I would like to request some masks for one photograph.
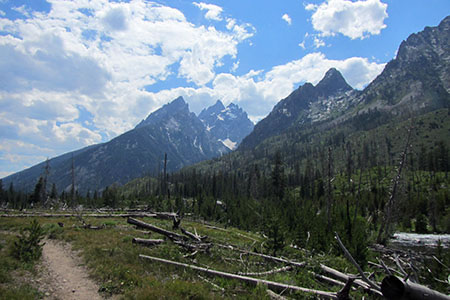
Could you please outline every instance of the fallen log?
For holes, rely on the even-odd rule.
[[[376,283],[370,280],[364,273],[362,269],[352,256],[348,250],[346,248],[342,242],[337,232],[335,232],[335,237],[339,245],[343,251],[348,260],[355,266],[363,280],[365,282],[374,290],[380,292],[381,290],[380,286]]]
[[[320,264],[320,267],[323,271],[340,280],[346,282],[351,278],[350,276],[339,271],[329,267],[322,264]],[[357,285],[367,291],[369,291],[376,294],[382,297],[382,293],[380,291],[372,289],[369,285],[369,284],[362,280],[358,279],[357,279],[353,282],[356,286]]]
[[[291,265],[280,268],[278,268],[262,272],[247,272],[249,273],[242,272],[238,272],[238,275],[249,276],[263,276],[278,273],[280,272],[292,270],[292,266],[289,266]]]
[[[178,214],[173,212],[152,212],[154,213],[156,218],[161,219],[172,220],[174,218],[178,218]]]
[[[186,230],[180,226],[179,228],[183,234],[187,236],[196,241],[201,242],[207,239],[209,237],[205,236],[200,236],[196,233],[194,234]]]
[[[55,218],[68,218],[73,217],[78,218],[80,214],[73,214],[69,213],[65,214],[59,214],[39,213],[28,213],[24,214],[0,214],[0,218],[17,217],[23,218],[32,217]],[[106,218],[119,217],[123,218],[136,217],[156,217],[156,214],[144,213],[121,214],[113,214],[109,213],[107,214],[103,214],[99,213],[101,214],[83,214],[83,217],[89,218]]]
[[[381,290],[384,297],[389,300],[418,300],[422,299],[445,300],[450,300],[450,296],[448,296],[437,291],[428,288],[428,287],[412,282],[408,280],[405,281],[395,276],[391,275],[385,277],[382,282],[381,286]]]
[[[265,285],[272,290],[278,291],[291,290],[291,291],[308,293],[323,297],[330,299],[339,299],[335,293],[317,290],[300,287],[281,283],[260,279],[229,273],[205,268],[164,259],[140,254],[139,257],[150,260],[168,264],[174,265],[191,269],[209,274],[226,278],[240,280],[253,285],[261,284]]]
[[[297,262],[289,260],[282,258],[272,256],[255,252],[245,250],[230,246],[226,245],[218,244],[214,244],[217,246],[223,248],[240,252],[246,254],[262,257],[266,259],[282,263],[293,265],[299,267],[304,267],[306,264],[306,262]]]
[[[138,244],[146,246],[154,246],[162,243],[165,241],[162,239],[147,239],[137,238],[133,238],[132,241],[132,243]]]
[[[188,231],[181,227],[179,227],[182,233],[194,240],[200,242],[201,242],[201,241],[200,237]]]
[[[164,235],[173,240],[188,240],[189,238],[185,236],[163,229],[158,227],[139,220],[132,218],[127,218],[127,223],[151,230],[151,231]]]

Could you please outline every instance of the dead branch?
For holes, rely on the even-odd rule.
[[[198,253],[198,251],[194,251],[194,252],[187,254],[183,256],[184,258],[193,257]]]
[[[132,243],[134,243],[146,246],[154,246],[162,243],[165,241],[162,239],[147,239],[137,238],[133,238],[132,241]]]
[[[218,227],[210,225],[203,225],[207,228],[208,228],[221,231],[228,232],[228,230],[223,228]]]
[[[219,291],[225,292],[225,289],[219,286],[206,278],[203,277],[199,275],[197,275],[199,278],[211,285],[216,289],[221,290]]]
[[[343,244],[337,232],[335,232],[335,237],[339,245],[343,251],[348,260],[356,267],[360,275],[365,282],[369,284],[369,286],[378,291],[382,291],[381,290],[380,286],[369,279],[364,273],[362,269],[359,265],[354,259],[350,253]]]
[[[320,267],[323,271],[342,281],[347,282],[350,277],[350,276],[343,273],[339,271],[329,267],[322,264],[321,263]],[[373,289],[365,282],[359,279],[354,280],[354,284],[359,286],[365,290],[376,294],[380,296],[382,296],[381,292]]]
[[[395,276],[388,276],[383,279],[381,286],[381,290],[384,297],[389,300],[400,299],[419,300],[423,299],[444,300],[450,300],[450,296],[445,295],[420,284],[414,283],[408,280],[405,281]]]
[[[395,255],[395,262],[400,271],[401,274],[405,277],[409,276],[408,275],[404,269],[403,268],[400,262],[399,257],[398,255]]]
[[[253,285],[262,284],[267,285],[267,287],[273,290],[291,290],[291,291],[308,293],[330,299],[338,299],[335,293],[316,290],[301,287],[260,279],[245,276],[223,272],[211,269],[196,266],[154,257],[149,256],[140,254],[139,257],[142,258],[163,263],[174,265],[191,269],[209,274],[226,278],[235,279],[240,280]]]
[[[194,227],[195,233],[195,234],[192,233],[188,231],[181,227],[179,227],[182,233],[194,240],[200,242],[201,242],[207,239],[209,237],[205,236],[199,236]]]
[[[247,273],[243,272],[238,272],[238,275],[249,276],[263,276],[277,273],[287,271],[292,270],[292,266],[287,266],[279,268],[278,268],[262,272],[256,272],[252,273],[252,272]]]
[[[269,289],[266,290],[266,291],[270,298],[274,300],[286,300],[287,298],[280,295],[274,292]]]
[[[155,218],[162,219],[171,220],[175,217],[178,218],[178,214],[173,212],[153,212]]]
[[[307,272],[311,274],[315,277],[315,278],[321,281],[328,283],[332,285],[345,286],[345,283],[341,281],[319,274],[317,274],[311,271]],[[353,289],[355,289],[354,287]]]
[[[145,228],[160,234],[164,235],[173,240],[188,240],[187,236],[180,235],[174,232],[169,231],[158,227],[139,220],[132,218],[128,218],[127,221],[130,224],[135,225],[139,227]]]

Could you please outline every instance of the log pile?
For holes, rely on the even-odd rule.
[[[199,252],[209,253],[212,247],[234,251],[240,253],[242,262],[242,255],[256,256],[276,263],[280,263],[285,266],[261,272],[239,272],[235,274],[194,265],[141,254],[139,257],[146,260],[188,268],[209,275],[239,280],[252,285],[263,284],[267,286],[269,296],[274,299],[283,299],[283,296],[276,293],[290,291],[310,294],[320,298],[345,300],[350,299],[350,292],[359,288],[377,298],[394,299],[424,299],[430,295],[431,299],[443,299],[450,300],[450,297],[408,280],[403,280],[395,276],[391,275],[392,271],[403,274],[395,269],[387,267],[381,260],[381,264],[371,264],[389,272],[381,284],[374,281],[363,271],[346,248],[337,233],[335,235],[336,241],[341,248],[345,257],[355,266],[359,274],[346,274],[322,264],[319,269],[328,276],[311,272],[317,279],[332,285],[341,286],[341,291],[333,292],[318,290],[257,278],[263,276],[277,273],[290,271],[296,268],[305,266],[307,262],[298,262],[287,259],[241,249],[236,246],[204,242],[208,237],[198,235],[194,228],[195,233],[190,232],[177,225],[183,235],[162,229],[135,219],[129,218],[128,223],[136,225],[164,235],[178,245],[191,252],[185,258],[195,255]]]

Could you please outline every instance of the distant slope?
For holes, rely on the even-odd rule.
[[[223,144],[212,137],[195,114],[190,112],[187,103],[180,97],[151,114],[134,129],[123,134],[106,143],[92,146],[54,158],[49,160],[50,170],[48,182],[55,183],[59,191],[70,189],[72,180],[72,155],[74,164],[75,182],[78,191],[83,193],[89,190],[100,190],[114,183],[123,184],[134,178],[148,174],[155,174],[162,169],[164,154],[168,156],[167,171],[174,171],[193,163],[219,156],[229,151]],[[8,186],[12,181],[16,189],[31,191],[39,178],[43,173],[45,162],[31,168],[4,178],[3,183]]]
[[[328,118],[331,113],[337,113],[348,108],[352,99],[356,97],[358,93],[349,86],[339,71],[333,68],[328,70],[323,79],[315,86],[309,83],[303,85],[293,92],[286,98],[280,101],[274,108],[270,114],[256,125],[253,132],[242,141],[241,149],[249,149],[256,146],[264,140],[272,136],[282,133],[293,126],[302,126],[319,120]]]

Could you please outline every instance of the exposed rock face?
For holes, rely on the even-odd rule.
[[[199,115],[200,120],[204,123],[208,132],[217,140],[223,143],[229,150],[234,150],[240,143],[253,129],[254,125],[249,119],[247,113],[238,106],[232,103],[225,107],[219,99],[214,105],[202,111]]]
[[[450,16],[444,19],[437,27],[426,27],[423,31],[409,36],[407,40],[402,42],[399,48],[397,57],[388,63],[382,73],[361,92],[352,89],[336,69],[330,69],[316,86],[309,83],[304,84],[276,105],[270,114],[256,125],[254,131],[241,143],[241,149],[250,149],[269,137],[277,135],[295,127],[299,129],[305,126],[321,121],[329,121],[328,126],[332,126],[363,113],[374,111],[396,115],[407,115],[426,112],[441,108],[450,108]]]
[[[401,43],[396,58],[387,64],[385,70],[364,90],[363,101],[372,108],[391,111],[396,114],[407,113],[419,110],[429,110],[449,106],[450,96],[450,17],[446,17],[437,27],[427,27],[421,32],[409,36],[407,40]]]
[[[295,126],[318,121],[328,118],[332,113],[336,114],[346,109],[358,93],[349,86],[339,71],[333,68],[328,70],[322,80],[315,86],[310,83],[306,83],[293,92],[286,98],[280,101],[274,108],[270,114],[256,125],[253,132],[242,142],[242,149],[250,148],[255,146],[265,139],[283,132],[292,126]]]

